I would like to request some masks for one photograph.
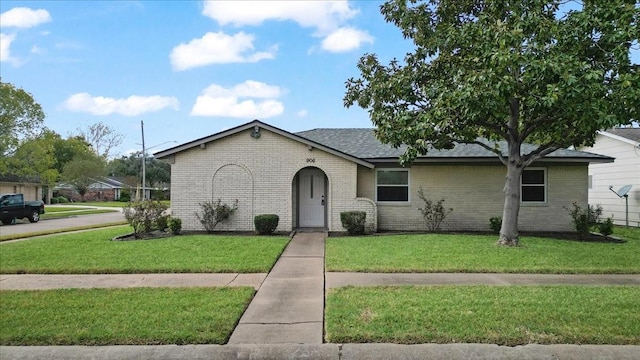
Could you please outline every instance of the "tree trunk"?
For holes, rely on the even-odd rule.
[[[505,199],[502,218],[502,222],[498,244],[506,246],[518,246],[519,242],[518,227],[518,217],[520,205],[520,180],[523,168],[521,161],[509,159],[506,164],[507,170],[506,182],[504,187]]]

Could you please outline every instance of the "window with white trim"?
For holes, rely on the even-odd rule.
[[[409,170],[384,169],[376,171],[376,201],[381,202],[409,202]]]
[[[532,168],[530,169],[524,169],[521,178],[521,201],[527,203],[542,203],[546,202],[546,169],[542,168]]]

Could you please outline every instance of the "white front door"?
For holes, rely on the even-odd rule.
[[[325,227],[325,212],[326,200],[325,187],[325,175],[321,170],[313,169],[299,171],[299,182],[298,186],[299,198],[299,227]]]

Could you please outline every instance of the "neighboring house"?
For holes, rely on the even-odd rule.
[[[506,169],[495,154],[477,145],[458,145],[453,150],[432,151],[418,158],[411,167],[403,168],[398,164],[398,158],[404,151],[381,143],[374,137],[373,129],[317,129],[296,133],[291,133],[257,120],[156,153],[155,157],[172,163],[171,182],[172,215],[182,219],[183,230],[203,230],[195,215],[200,210],[199,203],[220,199],[229,205],[238,200],[238,209],[228,222],[219,225],[220,230],[249,231],[254,229],[253,217],[260,214],[277,214],[280,218],[278,232],[299,228],[321,228],[332,232],[343,231],[339,213],[356,209],[367,212],[367,229],[403,231],[425,230],[425,223],[418,209],[424,205],[416,193],[423,188],[427,197],[434,201],[445,199],[444,206],[454,208],[441,227],[446,231],[489,231],[489,218],[502,215]],[[613,158],[579,151],[559,150],[534,164],[524,172],[519,227],[526,231],[572,231],[571,219],[566,208],[575,202],[582,206],[587,206],[588,166],[590,162],[612,162]]]
[[[89,186],[89,189],[84,197],[84,201],[115,201],[120,199],[123,189],[128,189],[129,187],[124,183],[112,177],[101,177]],[[61,183],[54,187],[54,191],[59,196],[63,196],[72,201],[81,201],[81,196],[71,184]]]
[[[581,150],[594,152],[616,158],[613,163],[590,164],[589,169],[589,203],[593,205],[600,204],[603,208],[603,216],[608,217],[613,216],[614,223],[622,225],[626,224],[626,208],[625,199],[619,197],[611,191],[610,187],[617,192],[625,185],[632,185],[628,195],[628,201],[629,225],[636,227],[640,226],[640,128],[615,128],[598,132],[595,143],[592,147],[586,147]]]
[[[31,179],[26,179],[11,175],[0,175],[0,193],[23,193],[25,201],[33,201],[42,200],[43,196],[42,190],[44,186],[39,181]]]

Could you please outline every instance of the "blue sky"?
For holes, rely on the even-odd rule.
[[[150,153],[239,125],[255,118],[292,132],[320,127],[371,127],[367,112],[357,107],[343,108],[344,84],[349,77],[358,76],[357,61],[365,53],[377,53],[383,64],[412,50],[412,43],[403,39],[397,27],[385,22],[379,11],[382,1],[134,1],[21,1],[1,0],[0,5],[0,76],[3,82],[9,82],[30,92],[43,107],[47,116],[44,124],[65,137],[100,121],[124,134],[124,141],[113,155],[118,156],[141,149],[140,120],[144,121],[146,145]],[[637,49],[634,54],[634,63],[640,62]]]
[[[359,108],[344,109],[342,100],[346,78],[359,75],[356,66],[359,57],[368,52],[377,53],[384,62],[412,50],[411,44],[403,39],[397,28],[385,22],[379,11],[380,1],[286,1],[273,3],[244,1],[4,1],[0,2],[2,42],[0,52],[0,74],[3,82],[9,82],[30,92],[43,107],[47,115],[45,125],[64,136],[101,121],[125,135],[124,142],[116,151],[116,156],[141,148],[140,120],[144,120],[145,142],[151,153],[176,144],[170,143],[154,146],[169,141],[185,142],[245,123],[256,118],[289,131],[297,131],[320,127],[371,127],[367,113]]]

